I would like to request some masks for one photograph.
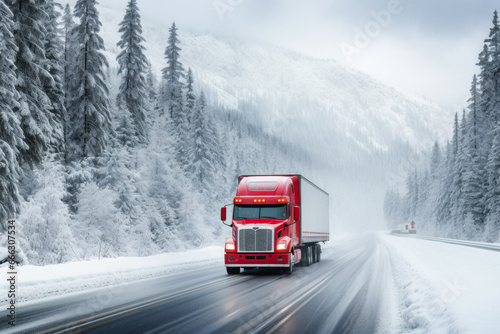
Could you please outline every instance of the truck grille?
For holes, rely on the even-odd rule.
[[[274,229],[266,227],[243,227],[238,229],[238,252],[274,252],[274,237],[273,233]]]

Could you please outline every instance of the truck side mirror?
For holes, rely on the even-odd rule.
[[[226,207],[222,207],[221,210],[221,221],[225,222],[226,220],[227,213],[226,212]]]
[[[299,220],[300,218],[300,207],[298,206],[294,206],[294,220]]]

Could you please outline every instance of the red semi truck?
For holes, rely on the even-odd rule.
[[[271,267],[284,269],[287,273],[292,274],[293,266],[298,263],[307,266],[320,261],[321,248],[319,242],[329,241],[329,195],[304,177],[300,175],[243,175],[238,177],[238,186],[236,195],[233,201],[233,212],[232,223],[227,226],[232,226],[232,237],[225,241],[225,264],[228,274],[238,274],[241,268]],[[221,220],[225,223],[227,213],[226,206],[221,208]]]

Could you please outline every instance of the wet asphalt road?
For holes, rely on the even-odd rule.
[[[248,270],[234,276],[228,276],[223,265],[114,287],[109,287],[32,303],[25,306],[20,305],[16,327],[13,333],[55,332],[68,333],[319,333],[373,333],[379,322],[390,265],[389,254],[376,234],[364,234],[323,249],[321,261],[308,267],[296,267],[290,277],[278,271],[259,269]]]

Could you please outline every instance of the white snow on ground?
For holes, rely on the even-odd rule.
[[[386,265],[381,268],[386,271],[384,274],[386,278],[382,285],[377,288],[382,289],[383,293],[381,296],[380,305],[385,305],[379,311],[379,317],[377,325],[374,332],[377,334],[384,334],[401,333],[401,324],[403,323],[402,316],[399,311],[398,295],[396,286],[397,286],[393,272],[393,269],[391,265]],[[381,253],[384,258],[390,257],[390,256],[386,247],[379,247],[382,253]]]
[[[17,266],[18,279],[17,294],[17,301],[21,302],[59,295],[100,287],[135,281],[142,279],[168,275],[175,273],[197,269],[223,263],[223,247],[210,247],[179,253],[169,253],[145,257],[128,257],[75,262],[41,267],[31,265]],[[0,268],[0,277],[7,277],[8,268],[4,263]],[[0,280],[0,291],[8,291],[6,280]],[[0,305],[7,304],[7,293],[1,295]]]
[[[500,323],[500,252],[484,250],[470,247],[417,239],[409,237],[400,237],[388,235],[381,235],[382,241],[390,252],[393,271],[400,298],[400,309],[405,333],[499,333]]]

